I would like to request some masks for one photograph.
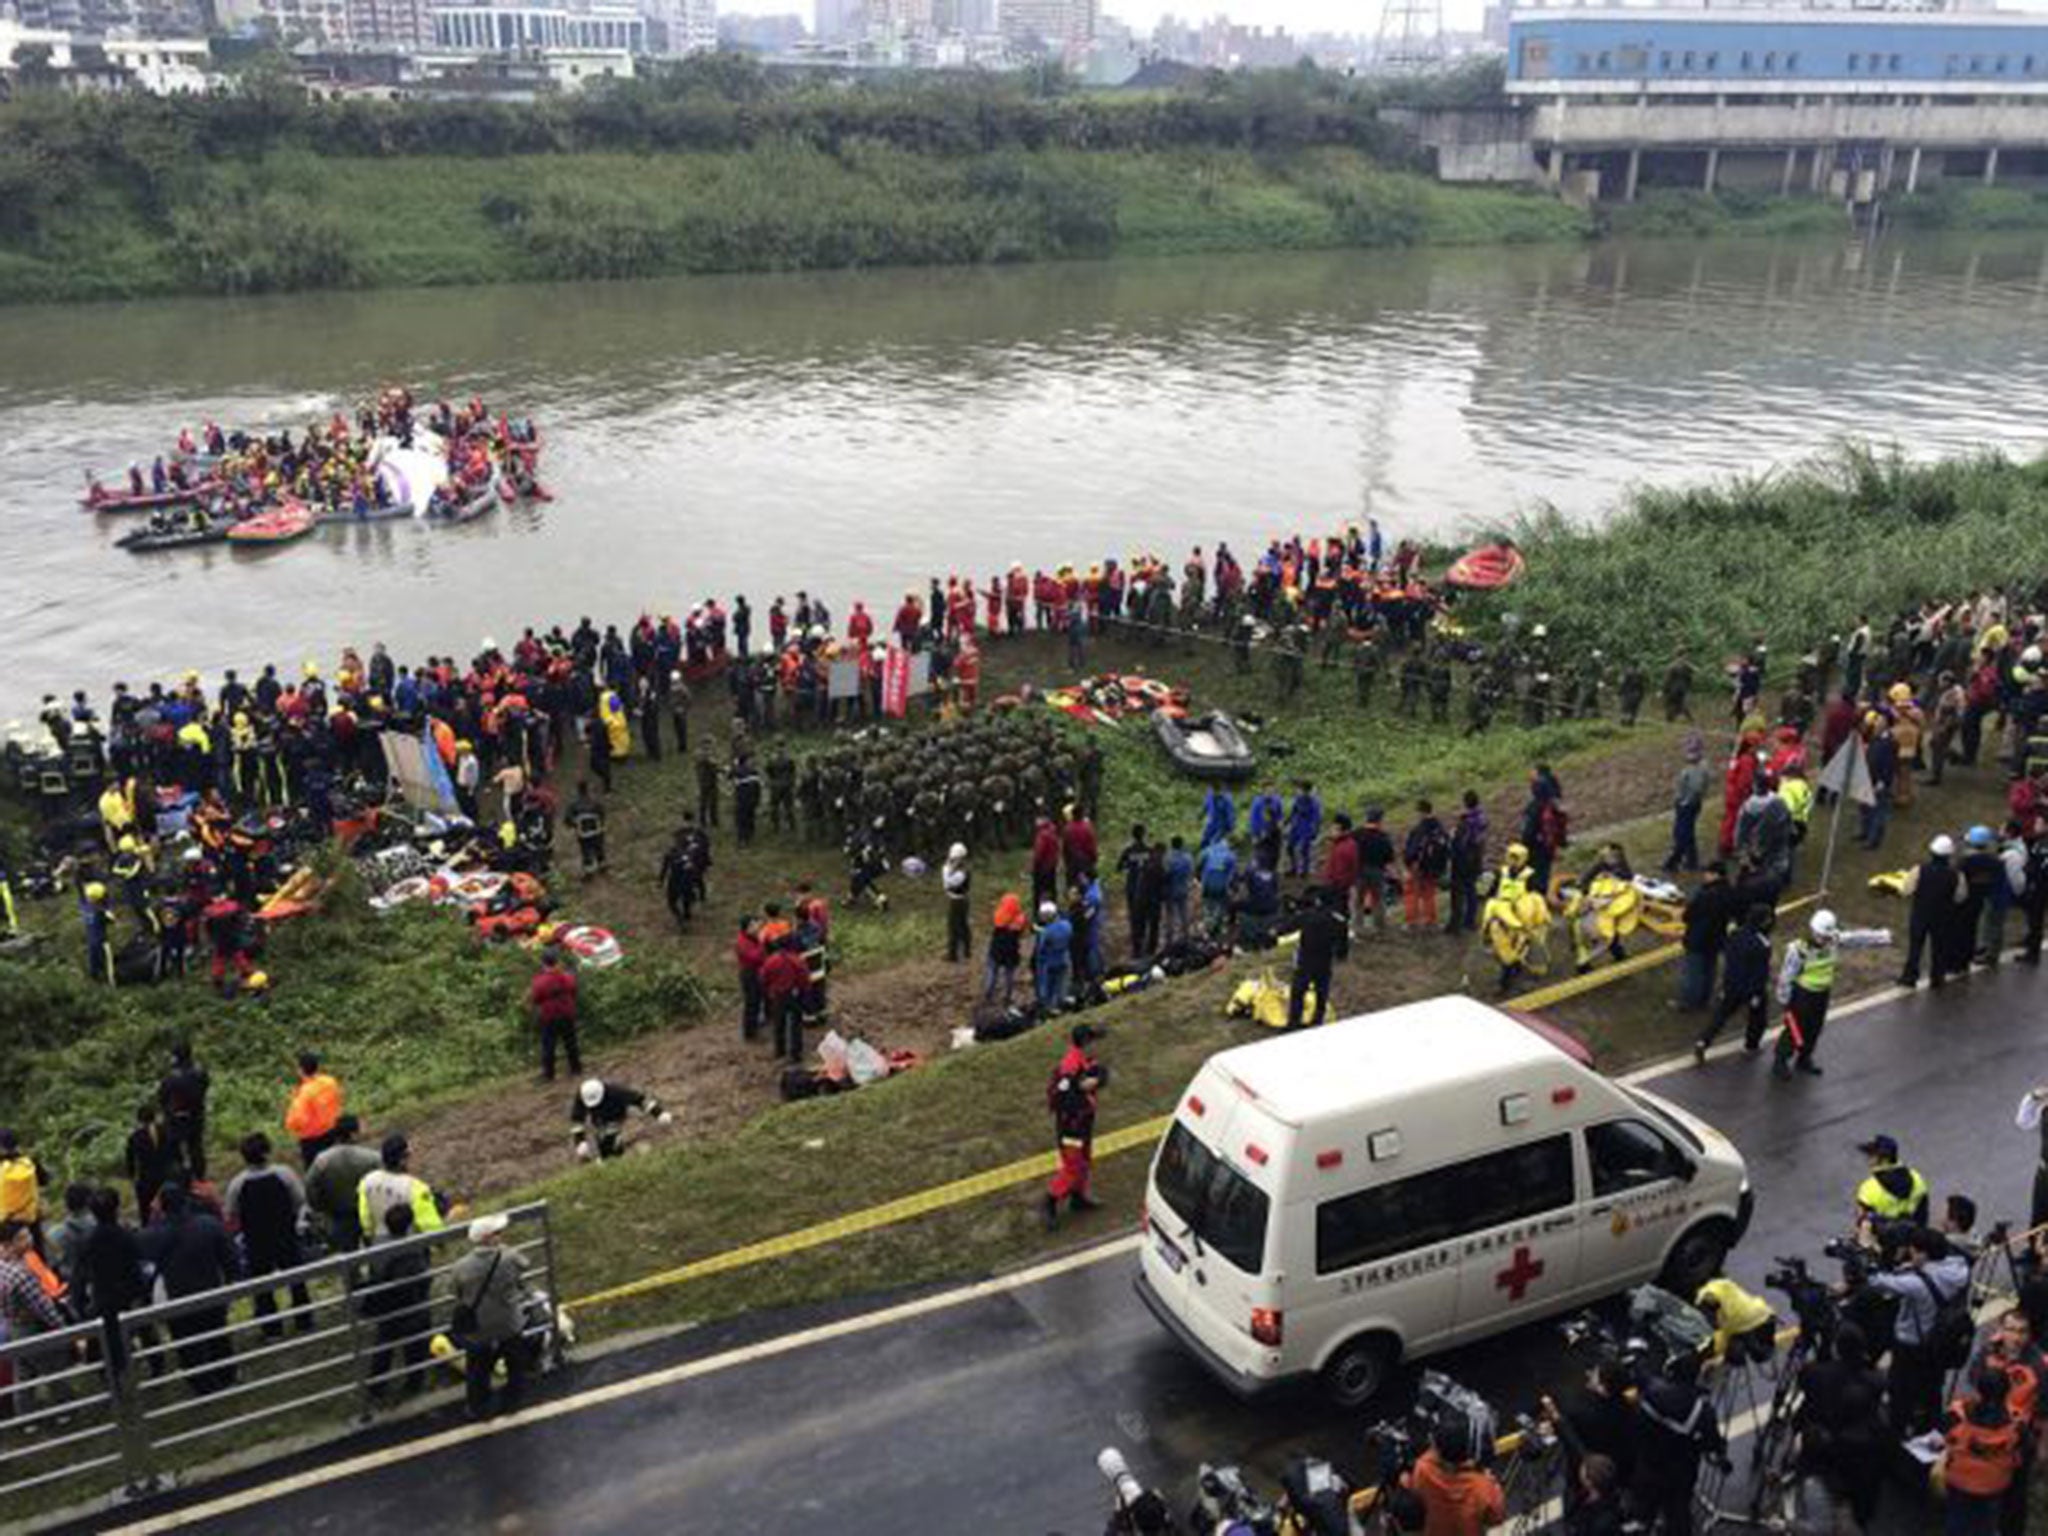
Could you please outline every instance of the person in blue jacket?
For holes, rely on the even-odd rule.
[[[1277,870],[1280,859],[1284,807],[1281,798],[1269,788],[1255,795],[1248,809],[1248,825],[1252,843],[1253,860],[1260,869]]]
[[[1314,849],[1318,840],[1323,816],[1323,807],[1310,782],[1302,781],[1287,812],[1286,831],[1288,873],[1305,878],[1309,873]]]
[[[1226,840],[1235,832],[1236,812],[1234,800],[1227,789],[1220,786],[1213,786],[1207,792],[1203,806],[1204,825],[1199,847],[1205,849],[1219,840]]]
[[[1211,843],[1202,850],[1196,866],[1197,881],[1201,892],[1205,927],[1212,937],[1220,936],[1224,931],[1230,915],[1232,894],[1238,871],[1238,859],[1228,839]]]
[[[1041,902],[1038,913],[1039,920],[1033,957],[1034,976],[1037,1002],[1043,1010],[1052,1011],[1064,1005],[1068,995],[1072,964],[1073,926],[1052,901]]]

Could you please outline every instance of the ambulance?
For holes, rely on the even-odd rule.
[[[1208,1059],[1186,1091],[1153,1161],[1145,1200],[1138,1292],[1162,1325],[1228,1386],[1244,1397],[1314,1377],[1337,1405],[1353,1409],[1373,1399],[1396,1366],[1656,1280],[1689,1300],[1747,1229],[1753,1201],[1741,1154],[1720,1132],[1654,1095],[1601,1076],[1576,1044],[1538,1024],[1465,997],[1441,997],[1227,1050]]]

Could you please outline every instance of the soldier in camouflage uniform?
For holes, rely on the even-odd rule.
[[[1398,676],[1399,699],[1398,710],[1403,717],[1413,718],[1416,714],[1427,678],[1427,664],[1419,651],[1411,648],[1403,660]]]
[[[779,744],[765,766],[769,805],[769,822],[771,829],[795,830],[795,799],[797,772],[796,765],[785,746]]]
[[[1448,724],[1454,682],[1453,671],[1448,651],[1439,645],[1435,650],[1428,669],[1427,684],[1431,722],[1439,724]]]
[[[1694,683],[1694,669],[1685,652],[1681,649],[1667,668],[1662,687],[1662,702],[1667,723],[1674,723],[1681,719],[1691,723],[1693,718],[1689,709],[1689,695]]]
[[[1641,666],[1631,661],[1622,671],[1618,684],[1618,694],[1622,723],[1631,727],[1635,725],[1647,690],[1647,677]]]
[[[1357,703],[1362,707],[1369,707],[1379,678],[1381,667],[1381,658],[1375,639],[1369,634],[1360,639],[1353,649],[1352,666]]]

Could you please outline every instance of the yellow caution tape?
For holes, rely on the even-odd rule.
[[[606,1304],[782,1257],[966,1203],[1015,1186],[1050,1177],[1057,1169],[1057,1154],[1049,1151],[786,1234],[722,1252],[569,1302],[572,1310]],[[1099,1158],[1156,1142],[1171,1123],[1171,1116],[1160,1116],[1097,1137],[1093,1154]]]
[[[573,1310],[608,1304],[791,1255],[973,1201],[1021,1185],[1050,1177],[1057,1168],[1057,1153],[1046,1152],[788,1233],[722,1252],[567,1302]],[[1672,944],[1510,1000],[1520,1009],[1543,1009],[1668,961],[1681,951]],[[1096,1138],[1092,1152],[1096,1160],[1155,1143],[1170,1127],[1173,1117],[1169,1113],[1126,1126]],[[1818,897],[1808,896],[1779,907],[1781,913],[1812,903]]]

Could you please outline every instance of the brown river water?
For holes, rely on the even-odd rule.
[[[707,594],[811,592],[887,605],[932,574],[1158,552],[1229,539],[1244,552],[1276,530],[1321,531],[1372,512],[1392,537],[1471,533],[1544,501],[1596,517],[1635,482],[1669,483],[1788,463],[1848,437],[1895,443],[1921,457],[1982,445],[2038,452],[2048,411],[2048,236],[1892,238],[1867,248],[1836,240],[1220,257],[1030,267],[485,288],[0,310],[0,611],[8,623],[0,718],[31,713],[40,694],[273,659],[285,665],[384,638],[401,658],[515,634],[521,623],[684,611]],[[548,440],[542,475],[559,499],[451,529],[404,523],[333,529],[267,552],[209,548],[132,557],[112,544],[129,522],[75,509],[85,469],[116,476],[201,420],[294,427],[393,381],[532,414]]]

